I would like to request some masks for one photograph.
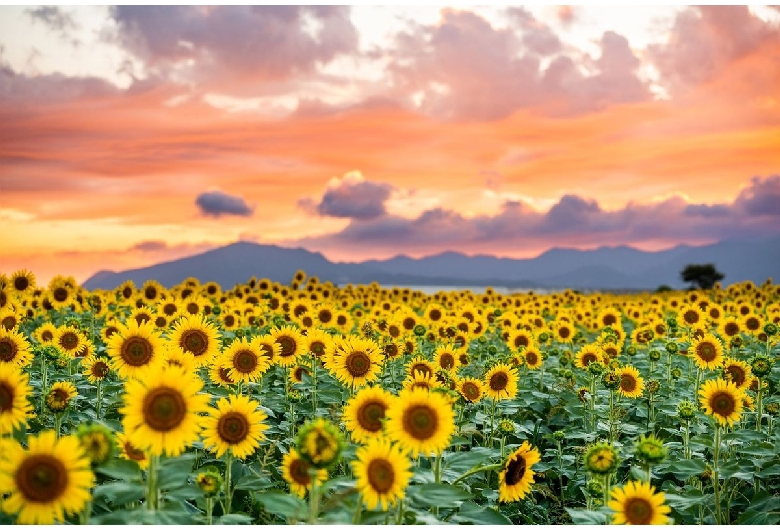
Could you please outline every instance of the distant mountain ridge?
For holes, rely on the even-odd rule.
[[[139,286],[151,278],[170,288],[191,276],[203,282],[214,281],[226,289],[245,282],[253,276],[283,283],[289,283],[296,270],[301,269],[323,281],[330,281],[336,284],[377,282],[382,285],[428,285],[473,286],[488,285],[515,288],[633,289],[652,290],[663,284],[678,288],[686,286],[680,279],[680,272],[688,263],[713,263],[725,275],[724,284],[750,280],[758,284],[771,277],[776,281],[780,280],[780,237],[762,240],[725,241],[700,247],[681,245],[667,250],[652,252],[638,250],[627,246],[603,247],[592,250],[553,248],[535,258],[523,259],[500,258],[484,255],[469,256],[456,252],[446,252],[423,258],[399,256],[385,260],[370,260],[359,263],[333,263],[320,253],[298,248],[285,248],[248,242],[239,242],[192,256],[141,268],[118,272],[100,271],[86,281],[83,286],[88,289],[112,289],[129,279]]]

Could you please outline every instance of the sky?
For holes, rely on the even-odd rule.
[[[780,235],[780,8],[767,6],[561,6],[534,4],[525,7],[405,6],[168,6],[0,6],[0,274],[27,268],[44,284],[56,274],[72,275],[82,282],[98,270],[124,270],[187,256],[241,240],[319,251],[334,262],[382,259],[401,254],[419,258],[445,251],[523,258],[534,257],[552,247],[589,248],[624,245],[647,250]]]

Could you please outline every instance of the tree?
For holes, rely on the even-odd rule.
[[[723,279],[725,275],[717,270],[712,262],[705,264],[688,264],[681,272],[681,277],[684,282],[692,284],[692,287],[697,286],[701,289],[711,289],[715,283]]]

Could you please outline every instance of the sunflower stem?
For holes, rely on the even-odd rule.
[[[715,524],[718,525],[722,524],[722,518],[720,498],[719,467],[719,458],[721,438],[721,428],[719,424],[716,424],[715,429],[713,456],[713,476],[712,474],[714,492],[716,513]]]
[[[88,525],[92,508],[92,504],[91,500],[86,501],[84,508],[80,514],[79,521],[79,525]]]
[[[318,357],[314,354],[312,354],[312,416],[317,418],[317,365],[319,361]]]
[[[362,513],[362,503],[363,505],[362,495],[358,494],[358,497],[356,502],[356,506],[353,514],[352,521],[352,525],[358,525],[360,521]]]
[[[756,404],[756,431],[761,433],[761,427],[763,412],[763,403],[762,399],[763,395],[762,388],[762,378],[759,377],[758,380],[757,399]]]
[[[472,469],[464,473],[453,481],[451,485],[455,485],[459,482],[470,476],[480,472],[498,470],[504,467],[503,462],[498,464],[492,464],[475,468]]]
[[[492,405],[490,417],[491,421],[490,434],[489,439],[490,445],[491,450],[493,446],[494,431],[495,423],[495,417],[497,404],[497,400],[494,398],[492,398]]]
[[[57,412],[59,413],[55,413],[55,419],[54,426],[56,438],[58,441],[61,435],[62,413]]]
[[[41,371],[42,384],[41,389],[41,395],[40,399],[41,401],[40,408],[42,413],[45,405],[45,390],[48,386],[48,364],[46,358],[47,353],[43,352],[41,356],[41,364],[42,362]]]
[[[226,461],[225,482],[224,482],[226,502],[225,505],[225,514],[231,513],[232,495],[231,481],[232,477],[232,467],[233,459],[232,450],[228,450],[226,454]]]
[[[611,472],[603,476],[603,504],[606,508],[610,500],[610,492],[611,476]]]
[[[210,496],[205,498],[206,506],[206,515],[207,525],[213,525],[213,498]]]
[[[311,483],[309,495],[309,513],[308,524],[316,524],[318,519],[319,507],[319,481],[315,469],[310,469],[311,477]]]
[[[563,483],[563,464],[562,459],[563,453],[562,448],[562,444],[560,440],[556,440],[557,447],[558,467],[558,474],[560,490],[561,505],[565,505],[565,493]]]
[[[159,456],[152,454],[149,458],[147,481],[148,490],[147,495],[147,508],[150,512],[156,510],[158,506],[157,476],[159,463]]]
[[[102,420],[102,400],[103,396],[102,379],[97,380],[97,393],[96,408],[97,408],[96,412],[98,420]]]
[[[396,520],[396,524],[399,525],[403,524],[405,507],[404,504],[403,499],[400,499],[398,503],[398,510]]]
[[[543,392],[543,386],[545,371],[545,367],[543,362],[542,361],[541,371],[540,369],[539,386],[539,392]]]

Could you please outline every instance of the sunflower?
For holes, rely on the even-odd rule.
[[[111,367],[123,378],[138,378],[151,368],[158,366],[163,362],[165,354],[163,340],[152,322],[146,322],[140,325],[136,320],[128,319],[128,324],[119,326],[117,333],[113,334],[107,345],[107,353],[109,354]]]
[[[434,363],[439,369],[447,371],[452,371],[457,369],[459,365],[458,356],[450,346],[438,346],[434,353]]]
[[[620,311],[614,308],[606,308],[601,310],[596,319],[597,321],[597,329],[605,327],[621,327],[621,316]]]
[[[604,362],[605,353],[602,347],[595,343],[584,345],[577,353],[575,356],[574,363],[575,366],[584,370],[587,370],[588,365],[592,362]]]
[[[77,388],[71,383],[67,381],[61,381],[54,383],[46,395],[45,400],[46,405],[49,410],[55,413],[61,413],[69,406],[74,398],[78,396]]]
[[[229,399],[223,398],[217,402],[216,408],[209,409],[209,416],[203,419],[203,442],[205,447],[215,453],[218,459],[229,450],[235,458],[244,459],[253,454],[259,445],[260,441],[265,439],[264,432],[268,427],[265,421],[268,417],[263,411],[258,409],[259,403],[243,395],[232,395]]]
[[[319,329],[311,329],[308,332],[304,341],[304,349],[316,357],[321,359],[326,356],[333,353],[335,347],[335,343],[331,335]]]
[[[46,431],[28,438],[28,451],[24,450],[18,443],[12,442],[4,445],[4,458],[0,460],[0,492],[9,495],[2,503],[2,510],[9,514],[16,514],[16,522],[22,524],[37,524],[50,525],[63,522],[66,514],[77,514],[91,498],[90,489],[94,482],[94,476],[90,468],[90,461],[85,456],[77,438],[73,436],[65,436],[58,439],[53,431]]]
[[[413,378],[417,371],[423,372],[424,375],[428,376],[433,375],[436,371],[436,365],[427,359],[418,356],[411,359],[410,362],[406,365],[407,375]]]
[[[280,348],[280,352],[274,359],[277,364],[283,367],[289,367],[297,364],[299,357],[305,353],[303,350],[304,338],[298,330],[291,326],[287,325],[272,331],[271,336],[273,340]]]
[[[149,322],[153,322],[156,315],[151,308],[144,306],[144,307],[133,309],[131,313],[127,318],[127,322],[133,320],[140,325]]]
[[[356,487],[362,498],[364,505],[371,511],[381,506],[382,511],[387,511],[389,506],[394,506],[397,501],[404,498],[405,490],[413,474],[410,469],[411,464],[407,455],[398,445],[392,445],[388,439],[377,438],[370,441],[356,451],[356,460],[351,463],[356,481]]]
[[[722,319],[718,327],[718,331],[721,336],[725,337],[729,340],[737,336],[741,333],[742,329],[742,325],[740,319],[730,316]]]
[[[739,420],[744,407],[743,398],[744,392],[738,388],[735,384],[720,378],[716,380],[710,380],[703,383],[699,393],[700,395],[699,400],[706,414],[711,416],[717,420],[720,425],[732,425]]]
[[[357,337],[348,337],[342,341],[332,357],[332,364],[334,376],[344,384],[354,389],[376,380],[380,374],[383,359],[378,346],[373,340]]]
[[[311,465],[301,457],[293,446],[283,457],[282,462],[282,475],[285,481],[289,484],[291,492],[303,498],[311,485],[312,479],[310,472]],[[318,483],[323,483],[327,478],[327,469],[317,469],[315,477]]]
[[[482,380],[471,377],[463,377],[458,383],[457,389],[460,393],[466,402],[475,403],[481,400],[485,394],[485,385]]]
[[[4,329],[9,331],[17,329],[22,317],[22,313],[17,311],[13,307],[9,307],[4,309],[0,310],[0,327],[4,328]]]
[[[439,381],[436,375],[431,373],[427,375],[421,371],[417,371],[414,375],[406,378],[403,382],[403,388],[405,389],[420,388],[429,391],[435,388],[443,386]]]
[[[32,389],[29,383],[29,376],[18,367],[12,364],[0,363],[0,436],[10,433],[15,429],[24,427],[27,423],[27,418],[32,416],[33,408],[29,401]]]
[[[541,460],[539,451],[529,445],[525,440],[523,444],[508,457],[503,470],[499,473],[499,502],[510,502],[523,499],[531,490],[531,485],[535,482],[533,476],[532,466]]]
[[[588,446],[583,459],[584,466],[587,471],[594,474],[604,476],[609,475],[617,469],[619,458],[618,453],[611,443],[603,442],[598,442]]]
[[[620,382],[618,389],[620,395],[631,398],[638,398],[642,393],[644,389],[644,380],[640,375],[639,371],[635,367],[627,365],[616,370],[616,374],[619,376]]]
[[[387,411],[385,428],[386,432],[391,439],[399,442],[402,448],[410,452],[415,458],[421,453],[428,456],[432,453],[439,454],[448,447],[455,429],[454,412],[447,398],[436,392],[429,392],[421,389],[401,390],[397,399]]]
[[[196,363],[193,356],[184,352],[179,346],[168,342],[164,351],[162,365],[164,369],[170,366],[180,367],[185,373],[194,373],[196,369]]]
[[[219,332],[215,326],[201,315],[191,315],[181,318],[176,322],[170,335],[170,341],[178,346],[185,352],[193,356],[198,367],[210,365],[219,351]]]
[[[12,274],[9,280],[10,291],[18,295],[30,293],[36,288],[36,282],[35,275],[31,272],[25,269],[21,269]]]
[[[214,362],[208,369],[209,379],[215,384],[221,387],[230,387],[237,383],[230,375],[230,369],[221,365],[219,362]]]
[[[513,399],[517,394],[518,375],[516,370],[507,364],[499,363],[494,366],[485,374],[484,379],[485,390],[487,395],[495,400],[509,399]]]
[[[143,285],[141,289],[141,295],[145,303],[150,305],[154,304],[163,298],[166,293],[166,289],[158,282],[154,280],[147,280]]]
[[[142,470],[147,468],[149,464],[149,456],[147,452],[138,448],[130,442],[125,433],[117,433],[117,442],[120,452],[119,456],[124,459],[134,461],[137,463]]]
[[[689,351],[692,356],[696,366],[702,369],[714,369],[721,365],[724,358],[724,351],[720,340],[712,334],[706,333],[703,337],[694,340],[689,347]]]
[[[14,330],[7,330],[2,326],[0,326],[0,365],[9,364],[13,364],[19,367],[24,367],[28,365],[32,362],[33,357],[30,351],[30,346],[24,335]]]
[[[701,310],[699,306],[695,304],[689,304],[681,307],[677,314],[677,324],[682,328],[687,328],[695,326],[705,321],[706,319],[705,313]]]
[[[342,417],[346,428],[351,434],[352,439],[359,443],[364,443],[382,434],[383,421],[386,415],[387,411],[397,398],[379,386],[362,388],[345,404]]]
[[[532,346],[532,347],[525,349],[522,353],[524,358],[525,364],[530,370],[535,370],[540,368],[543,364],[543,357],[541,353],[537,348]]]
[[[144,450],[148,450],[155,455],[166,454],[170,456],[178,456],[192,443],[198,440],[200,431],[200,421],[199,414],[206,411],[210,396],[206,394],[198,394],[204,384],[200,379],[175,367],[171,366],[163,370],[159,368],[148,371],[142,380],[129,380],[125,383],[124,404],[120,411],[124,416],[123,422],[124,430],[133,445]]]
[[[556,341],[560,343],[571,343],[575,332],[573,324],[563,321],[557,321],[553,328],[553,336]]]
[[[263,351],[258,345],[258,340],[254,339],[250,342],[243,338],[242,339],[233,341],[229,347],[223,353],[218,364],[222,367],[229,369],[229,375],[232,380],[236,382],[240,381],[247,383],[256,381],[261,375],[267,371],[271,363],[268,357],[263,355]]]
[[[331,467],[337,462],[344,448],[344,440],[341,432],[335,424],[322,418],[316,418],[303,425],[298,431],[296,438],[296,446],[301,456],[318,469]]]
[[[615,487],[611,492],[611,499],[607,506],[614,511],[611,524],[647,525],[659,525],[668,523],[667,514],[671,511],[670,507],[664,505],[665,497],[663,492],[655,493],[655,487],[646,482],[638,481],[631,481],[622,487]]]
[[[752,370],[751,366],[745,362],[740,360],[727,358],[722,364],[723,376],[726,380],[733,382],[738,389],[745,390],[750,387],[753,379]]]
[[[53,342],[57,328],[54,324],[50,322],[46,322],[37,328],[33,334],[36,340],[41,344],[49,344]]]
[[[86,346],[88,340],[82,331],[76,328],[68,326],[63,326],[58,328],[53,343],[65,354],[74,359],[81,356]]]
[[[520,330],[515,330],[509,333],[506,342],[510,349],[511,350],[516,351],[522,348],[528,349],[534,347],[535,345],[533,334],[529,331],[525,329],[518,329]]]

